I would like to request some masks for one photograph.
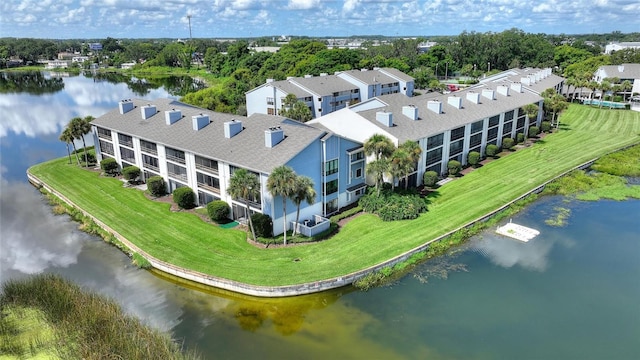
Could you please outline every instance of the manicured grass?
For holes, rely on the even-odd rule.
[[[565,171],[587,161],[628,145],[640,142],[640,113],[630,111],[598,109],[573,104],[561,117],[561,129],[530,148],[524,149],[492,162],[438,189],[430,198],[429,211],[414,220],[383,222],[373,215],[367,214],[355,218],[330,239],[316,244],[281,248],[258,249],[246,243],[244,232],[223,229],[204,223],[194,215],[183,213],[170,213],[168,205],[150,202],[138,190],[122,188],[122,183],[116,179],[100,178],[95,174],[67,164],[65,158],[34,166],[31,172],[155,257],[181,266],[217,276],[251,284],[268,285],[285,285],[309,282],[340,276],[377,264],[457,228],[494,210]]]

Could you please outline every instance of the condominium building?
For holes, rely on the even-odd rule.
[[[354,70],[337,72],[332,75],[323,72],[318,76],[291,77],[286,80],[278,81],[267,79],[266,83],[246,93],[247,112],[249,116],[257,113],[262,114],[275,115],[279,114],[284,105],[284,98],[289,94],[293,94],[308,106],[314,119],[341,109],[349,105],[370,99],[377,96],[395,93],[400,93],[409,97],[413,95],[414,85],[413,78],[395,69],[389,68],[377,68],[372,70]]]
[[[269,215],[273,220],[275,235],[284,232],[282,200],[279,196],[274,199],[266,187],[268,175],[279,165],[288,165],[299,175],[309,176],[314,182],[317,196],[314,205],[303,203],[300,212],[300,219],[311,219],[316,215],[327,216],[356,201],[366,188],[362,145],[321,128],[312,127],[283,117],[258,114],[248,117],[213,112],[168,99],[161,99],[151,102],[140,100],[122,100],[119,107],[92,121],[97,159],[114,158],[122,168],[132,165],[140,167],[144,181],[154,175],[162,176],[167,183],[169,192],[184,186],[190,186],[196,194],[198,204],[204,205],[211,201],[220,199],[230,204],[233,218],[241,220],[247,217],[244,200],[232,198],[227,192],[230,177],[237,168],[244,168],[257,176],[260,183],[260,197],[249,199],[251,211]],[[296,207],[290,200],[286,207],[289,221],[295,220]]]

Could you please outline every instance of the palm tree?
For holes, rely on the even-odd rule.
[[[286,245],[287,230],[286,211],[286,204],[287,200],[293,194],[296,176],[296,175],[292,168],[285,165],[282,165],[275,168],[269,176],[267,183],[267,188],[274,198],[278,195],[282,197],[283,205],[284,240],[284,245]]]
[[[630,81],[628,80],[626,80],[621,83],[621,89],[624,93],[623,94],[623,101],[626,101],[626,92],[630,91],[632,88],[633,87]]]
[[[591,90],[590,98],[591,102],[590,103],[592,102],[595,96],[595,91],[599,88],[599,84],[595,81],[591,80],[593,81],[589,81],[586,86]]]
[[[381,134],[375,134],[365,141],[364,146],[364,151],[367,156],[371,155],[375,155],[376,160],[380,160],[382,158],[387,158],[394,152],[395,146],[391,140],[385,136]]]
[[[401,147],[401,148],[396,149],[390,158],[390,162],[388,170],[392,178],[392,190],[394,190],[395,182],[395,177],[402,178],[400,177],[405,177],[405,190],[407,187],[408,179],[407,181],[408,174],[412,171],[414,163],[412,158],[409,152],[405,149]]]
[[[68,154],[69,164],[71,164],[71,159],[69,145],[70,143],[73,144],[74,139],[72,134],[71,133],[69,128],[67,126],[62,132],[59,138],[61,141],[65,142]],[[78,165],[79,163],[79,158],[78,160]],[[77,158],[77,154],[76,152],[76,156]]]
[[[420,161],[420,157],[422,153],[422,150],[419,144],[414,141],[408,140],[403,143],[400,147],[408,152],[411,159],[412,164],[412,168],[409,172],[416,170],[418,162]],[[405,180],[405,190],[408,186],[408,172]]]
[[[611,90],[612,87],[610,82],[606,80],[603,80],[599,85],[598,89],[599,88],[601,92],[599,107],[600,108],[602,107],[604,96],[606,92]]]
[[[88,134],[91,130],[91,126],[90,122],[94,119],[92,116],[86,116],[85,118],[75,117],[71,120],[68,126],[71,128],[71,132],[75,139],[82,140],[83,144],[84,154],[84,161],[87,162],[86,144],[85,140],[84,135]]]
[[[563,96],[559,94],[555,94],[550,100],[550,105],[549,103],[550,109],[553,111],[552,122],[556,121],[555,122],[556,128],[558,128],[559,123],[556,119],[556,115],[564,110],[568,107],[568,104]]]
[[[299,221],[300,206],[303,201],[307,202],[307,204],[312,205],[315,203],[316,196],[316,192],[314,188],[313,180],[309,177],[305,176],[297,176],[295,182],[294,186],[294,190],[291,198],[294,203],[297,207],[296,218],[296,225]],[[293,234],[295,237],[297,230],[297,225],[293,230]]]
[[[375,184],[377,195],[381,194],[380,193],[380,186],[384,173],[388,172],[389,166],[389,162],[386,158],[382,158],[377,160],[372,161],[366,164],[366,170],[365,168],[366,173],[375,177]]]
[[[538,116],[538,114],[539,108],[537,104],[528,104],[522,107],[522,108],[526,115],[529,119],[529,124],[531,127],[531,121]]]
[[[230,179],[229,185],[226,192],[234,198],[243,199],[245,203],[246,211],[247,216],[254,242],[257,240],[252,222],[249,203],[249,199],[258,197],[260,194],[260,184],[258,179],[256,176],[245,169],[236,169]]]

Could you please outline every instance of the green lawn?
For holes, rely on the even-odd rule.
[[[123,188],[121,182],[115,179],[99,178],[97,174],[67,164],[66,157],[34,166],[31,172],[155,257],[188,268],[216,276],[257,285],[289,285],[336,277],[377,264],[437,237],[496,209],[570,168],[625,146],[640,142],[640,112],[600,109],[572,104],[561,117],[561,129],[534,146],[510,154],[440,188],[429,206],[429,211],[413,221],[383,222],[373,215],[363,215],[350,222],[335,236],[328,240],[316,244],[283,248],[258,249],[247,243],[243,232],[218,228],[205,223],[194,215],[183,213],[171,213],[167,204],[150,202],[137,190]]]

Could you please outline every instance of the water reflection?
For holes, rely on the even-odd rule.
[[[64,81],[60,78],[54,78],[47,76],[43,73],[39,72],[4,72],[0,74],[0,93],[25,93],[35,95],[40,95],[58,92],[64,88]]]

